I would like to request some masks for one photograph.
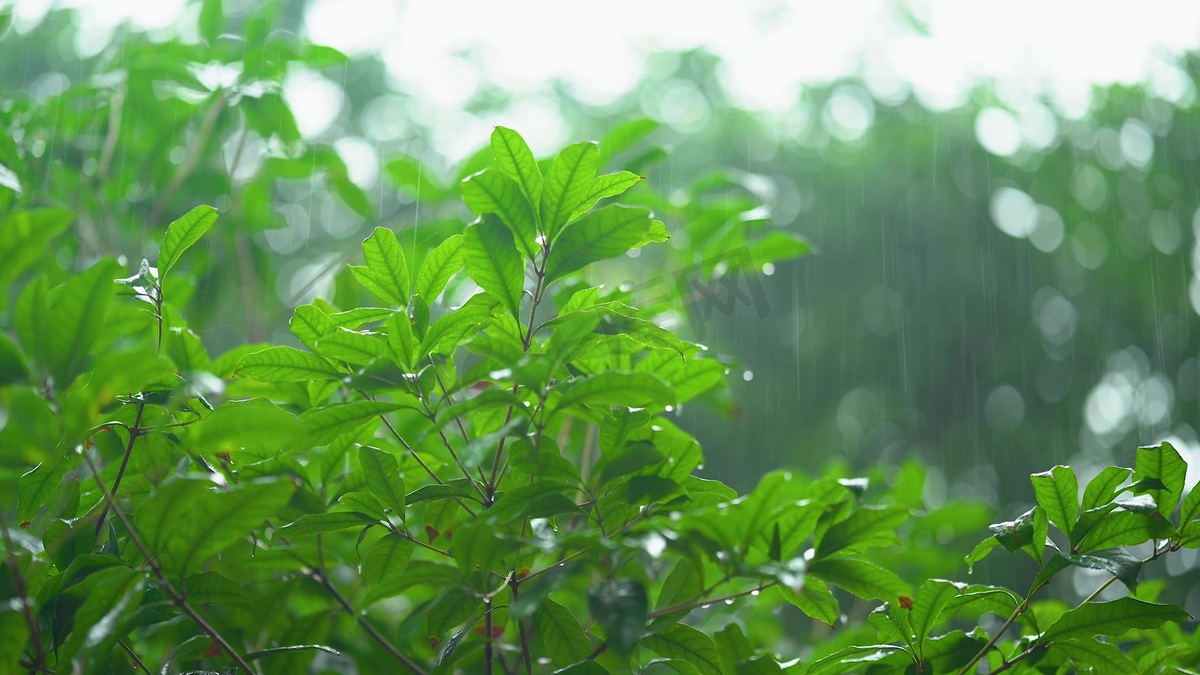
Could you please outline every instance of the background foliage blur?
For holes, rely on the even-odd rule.
[[[1197,59],[1163,57],[1144,84],[1100,87],[1058,101],[1013,84],[964,88],[958,100],[931,99],[898,79],[869,72],[812,85],[774,84],[770,95],[789,104],[772,112],[756,112],[734,93],[720,59],[704,49],[656,53],[627,70],[641,79],[605,100],[561,82],[532,100],[486,78],[488,53],[466,48],[452,65],[432,61],[457,109],[448,117],[418,92],[406,91],[378,52],[353,56],[304,42],[306,5],[228,3],[223,21],[189,5],[177,29],[95,24],[72,10],[36,12],[19,2],[16,23],[0,30],[0,214],[18,199],[75,212],[74,230],[39,261],[5,260],[0,279],[11,285],[32,266],[64,274],[99,256],[140,251],[150,256],[165,223],[200,202],[214,203],[224,214],[189,283],[171,294],[194,293],[191,327],[218,351],[245,339],[288,341],[286,322],[295,306],[318,296],[347,299],[345,262],[374,225],[392,226],[415,245],[468,216],[456,202],[456,181],[479,167],[476,156],[494,122],[516,127],[544,151],[563,139],[599,138],[629,121],[651,116],[663,125],[621,157],[621,165],[646,175],[641,200],[655,204],[674,232],[686,218],[717,218],[712,243],[672,240],[677,252],[651,251],[609,267],[612,284],[628,283],[635,300],[651,301],[656,283],[691,285],[693,270],[716,267],[717,279],[693,287],[717,293],[679,306],[682,330],[740,366],[733,398],[679,410],[679,423],[699,436],[709,459],[706,472],[744,490],[766,470],[786,465],[814,471],[830,462],[893,477],[910,456],[928,463],[927,500],[984,499],[1009,518],[1033,502],[1027,474],[1068,462],[1086,479],[1107,462],[1130,462],[1136,445],[1169,439],[1193,465],[1200,460],[1200,282]],[[811,241],[818,255],[776,265],[719,227],[768,220]],[[1184,587],[1195,586],[1195,555],[1185,550],[1169,566]],[[672,196],[689,190],[705,196],[704,213],[681,212]],[[12,298],[0,296],[0,329],[12,324]],[[924,29],[919,16],[905,15],[917,35]]]

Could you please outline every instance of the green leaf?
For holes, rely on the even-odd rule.
[[[409,300],[410,281],[408,268],[404,252],[398,241],[395,232],[386,228],[378,227],[362,244],[366,266],[350,266],[353,275],[362,285],[378,297],[394,307],[407,307]]]
[[[642,644],[661,656],[668,658],[681,660],[691,664],[703,675],[722,675],[719,653],[712,638],[698,630],[684,624],[674,624],[662,632],[643,638]]]
[[[214,44],[219,36],[223,25],[224,14],[221,0],[203,0],[199,20],[200,36],[210,45]]]
[[[1068,640],[1054,644],[1050,649],[1052,653],[1056,652],[1074,661],[1085,668],[1090,668],[1099,673],[1126,673],[1147,672],[1141,670],[1114,645],[1089,639],[1081,640]]]
[[[568,223],[573,221],[584,215],[602,199],[620,195],[645,178],[627,171],[622,171],[617,173],[602,175],[595,178],[591,183],[582,200],[568,219]]]
[[[405,406],[400,404],[380,401],[357,401],[349,403],[342,403],[306,410],[300,416],[300,422],[311,446],[327,445],[341,435],[355,432],[368,423],[387,413],[400,409]]]
[[[684,605],[699,598],[702,594],[704,579],[703,568],[699,566],[689,558],[681,558],[676,563],[664,581],[655,605],[655,610],[661,610],[679,605]],[[655,621],[677,621],[687,614],[689,610],[682,610],[675,613],[661,617]]]
[[[389,349],[384,337],[378,333],[367,331],[357,331],[344,328],[338,328],[332,332],[319,339],[316,350],[323,356],[356,365],[367,365],[388,355]]]
[[[546,177],[541,202],[541,217],[548,239],[553,240],[561,228],[566,224],[587,195],[599,164],[599,151],[596,143],[576,143],[566,147],[559,153]]]
[[[537,240],[538,236],[535,213],[516,182],[504,174],[492,169],[488,169],[471,176],[462,183],[463,198],[468,207],[478,216],[493,214],[509,229],[514,238],[515,245],[522,255],[531,260],[535,258],[541,247]]]
[[[182,590],[188,601],[194,605],[208,603],[222,605],[249,601],[244,588],[239,582],[215,572],[205,572],[189,576],[184,579]]]
[[[204,419],[190,427],[188,439],[196,450],[209,453],[238,451],[244,449],[259,452],[274,452],[284,449],[296,450],[303,440],[301,425],[293,414],[278,407],[263,397],[254,399],[226,401]]]
[[[455,234],[447,238],[427,254],[418,273],[414,289],[414,293],[430,301],[436,299],[442,292],[452,276],[463,268],[463,262],[460,252],[463,242],[463,235]]]
[[[593,586],[588,590],[588,607],[592,616],[604,630],[609,644],[616,653],[623,655],[629,655],[636,646],[645,627],[648,611],[648,599],[646,591],[641,582],[635,579],[610,579]]]
[[[18,481],[18,500],[17,519],[18,523],[29,523],[43,506],[47,505],[57,496],[64,473],[64,468],[59,464],[50,465],[42,463],[21,475]]]
[[[1070,534],[1078,518],[1079,511],[1078,494],[1078,483],[1073,469],[1067,466],[1059,465],[1048,471],[1030,475],[1038,504],[1044,509],[1050,522],[1065,534]]]
[[[369,584],[376,585],[385,583],[388,579],[402,576],[412,557],[415,545],[411,540],[395,534],[388,534],[368,547],[362,570],[363,579]]]
[[[433,601],[427,616],[427,628],[430,636],[440,638],[470,619],[478,616],[482,603],[480,599],[469,595],[461,586],[451,586],[444,589],[440,595]]]
[[[498,125],[491,136],[491,146],[496,166],[516,182],[531,205],[538,205],[541,199],[543,180],[539,167],[531,151],[525,141],[516,131]]]
[[[3,224],[0,228],[0,259],[5,262],[0,267],[0,286],[6,287],[43,258],[52,241],[68,229],[74,217],[71,212],[56,208],[28,209],[5,214]],[[4,173],[0,167],[0,174]]]
[[[479,286],[498,300],[518,320],[524,285],[524,262],[514,245],[511,232],[493,217],[485,217],[466,229],[462,247],[463,260],[468,273]]]
[[[335,511],[326,513],[312,514],[307,514],[277,530],[273,536],[274,539],[306,536],[374,524],[376,520],[364,514],[352,511]]]
[[[550,599],[545,599],[534,615],[534,622],[549,655],[554,664],[560,668],[586,660],[592,650],[591,642],[584,633],[577,619],[566,607]]]
[[[824,582],[811,576],[806,578],[804,587],[798,594],[781,586],[777,587],[779,593],[783,598],[797,607],[808,616],[832,626],[838,621],[840,614],[840,608],[837,600]]]
[[[497,308],[495,299],[487,293],[481,293],[473,296],[461,307],[440,318],[428,327],[417,351],[420,358],[433,353],[452,353],[454,349],[470,335],[474,335],[480,325],[491,320]]]
[[[965,584],[939,579],[932,579],[923,583],[919,589],[909,616],[910,623],[918,645],[924,642],[933,628],[937,623],[943,609],[965,588]]]
[[[1067,554],[1063,557],[1074,566],[1105,571],[1111,574],[1124,583],[1132,592],[1136,592],[1139,574],[1142,566],[1142,561],[1124,549],[1115,549],[1110,551],[1104,551],[1089,555]]]
[[[603,164],[607,164],[614,156],[630,148],[660,127],[660,122],[647,118],[639,118],[622,123],[611,130],[600,140],[600,150]]]
[[[46,353],[51,371],[60,386],[65,386],[83,370],[84,364],[104,325],[104,319],[114,291],[115,262],[105,259],[72,278],[63,285],[51,290],[49,294],[49,316],[43,318],[53,323],[47,334],[43,334],[46,344]]]
[[[341,380],[346,375],[327,361],[314,354],[300,351],[290,347],[277,346],[245,355],[238,362],[234,370],[234,375],[269,382],[307,382],[317,380]]]
[[[360,464],[368,486],[375,495],[401,519],[405,519],[405,485],[396,459],[392,454],[370,446],[359,446]]]
[[[581,269],[594,262],[619,256],[638,246],[652,226],[648,209],[611,205],[585,216],[569,228],[552,245],[545,269],[546,284]]]
[[[895,530],[908,519],[907,509],[895,507],[864,507],[856,510],[845,520],[832,526],[816,544],[816,558],[825,557],[843,549],[892,544],[896,541]]]
[[[11,610],[0,613],[0,672],[9,673],[20,673],[27,670],[19,665],[25,654],[25,650],[30,638],[29,625],[21,612]]]
[[[212,227],[220,214],[212,206],[200,205],[169,225],[165,234],[158,258],[158,271],[160,279],[165,279],[168,273],[177,263],[184,252],[193,245]]]
[[[668,405],[674,402],[674,395],[670,388],[656,377],[647,373],[631,373],[608,371],[583,379],[574,380],[559,388],[562,394],[554,409],[561,410],[573,405],[587,404],[614,405],[623,405],[639,407],[650,405]]]
[[[1184,500],[1181,506],[1181,510],[1180,521],[1181,525],[1185,525],[1196,518],[1200,513],[1200,486],[1194,486],[1187,496]],[[0,373],[0,384],[3,384],[2,373]]]
[[[907,584],[894,573],[867,561],[847,558],[832,558],[815,561],[809,568],[809,574],[863,599],[878,599],[891,603],[898,604],[898,599],[903,596],[911,597],[911,591]]]
[[[29,369],[24,356],[14,342],[6,335],[0,333],[0,387],[27,381],[29,377]]]
[[[1082,501],[1082,508],[1084,512],[1108,504],[1116,495],[1120,486],[1129,479],[1132,473],[1129,469],[1120,467],[1110,466],[1104,469],[1087,484]]]
[[[1169,538],[1173,533],[1173,528],[1157,513],[1148,514],[1122,510],[1118,510],[1108,514],[1095,525],[1082,540],[1077,547],[1080,553],[1120,546],[1132,546],[1144,543],[1155,538]]]
[[[1170,518],[1175,507],[1180,501],[1185,484],[1187,465],[1170,443],[1162,442],[1159,446],[1140,447],[1137,451],[1134,480],[1157,479],[1164,485],[1163,489],[1154,489],[1149,492],[1158,505],[1159,511],[1165,518]]]
[[[1118,636],[1132,629],[1145,629],[1156,628],[1167,622],[1179,622],[1189,620],[1189,615],[1178,606],[1148,603],[1127,596],[1116,601],[1101,603],[1097,602],[1087,603],[1066,612],[1045,631],[1037,641],[1042,645],[1073,639],[1089,639],[1097,635]]]
[[[158,551],[163,568],[173,571],[181,571],[202,566],[208,558],[248,535],[262,524],[266,518],[273,517],[288,503],[296,486],[287,480],[267,482],[246,482],[228,487],[217,487],[208,477],[182,479],[160,486],[137,511],[137,526],[151,551]]]

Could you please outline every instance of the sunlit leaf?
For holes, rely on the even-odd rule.
[[[160,280],[165,279],[168,273],[178,262],[183,253],[198,241],[212,226],[218,218],[218,211],[210,206],[200,205],[169,225],[164,236],[157,263]]]

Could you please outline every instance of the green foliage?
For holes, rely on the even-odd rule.
[[[662,325],[671,297],[637,308],[627,291],[593,282],[598,267],[667,242],[673,215],[691,243],[673,254],[717,275],[714,252],[744,246],[746,271],[809,253],[809,245],[787,231],[745,224],[749,204],[704,208],[703,196],[732,182],[718,175],[664,215],[644,206],[660,201],[634,172],[597,173],[657,126],[641,119],[540,162],[517,131],[497,126],[487,151],[460,167],[461,183],[446,188],[404,156],[388,160],[389,176],[458,211],[423,235],[372,223],[361,247],[363,265],[337,265],[330,293],[294,307],[287,344],[214,345],[190,299],[196,285],[242,284],[256,269],[252,254],[231,281],[211,259],[243,255],[248,235],[275,226],[270,197],[278,181],[320,177],[346,208],[368,219],[372,206],[335,152],[303,141],[277,88],[289,67],[340,64],[340,54],[285,40],[267,9],[247,17],[236,45],[230,45],[220,2],[207,1],[199,11],[201,45],[173,43],[192,62],[237,63],[235,82],[211,89],[172,63],[154,65],[157,46],[133,45],[141,55],[120,92],[133,114],[177,120],[194,131],[181,164],[158,156],[175,138],[130,140],[146,167],[116,167],[105,142],[92,149],[96,179],[82,182],[60,161],[41,166],[33,153],[6,157],[0,240],[12,319],[0,341],[0,440],[4,494],[0,672],[341,672],[780,673],[965,673],[985,661],[991,671],[1192,670],[1200,660],[1185,612],[1139,582],[1144,566],[1182,548],[1200,548],[1200,496],[1185,492],[1186,463],[1168,443],[1139,449],[1133,468],[1106,468],[1079,493],[1075,471],[1062,465],[1032,477],[1035,508],[994,526],[966,563],[980,565],[1000,546],[1034,559],[1029,591],[940,579],[946,559],[914,563],[903,543],[947,530],[959,535],[983,527],[968,505],[925,507],[920,464],[905,464],[891,479],[771,472],[744,494],[695,474],[704,461],[699,445],[669,414],[719,391],[729,365]],[[181,189],[237,194],[235,208],[193,207],[160,235],[157,260],[136,266],[73,249],[64,235],[75,217],[102,233],[110,223],[85,208],[75,216],[16,189],[45,174],[54,190],[129,211],[152,229],[163,214],[185,210]],[[235,130],[279,141],[258,175],[215,172],[214,139]],[[1043,589],[1077,569],[1112,576],[1079,602],[1036,598]],[[846,628],[819,645],[771,632],[778,618]],[[117,92],[89,83],[71,95],[94,96],[117,116]],[[158,106],[155,84],[203,94]],[[143,250],[122,230],[114,247],[90,251],[115,255]],[[73,255],[70,270],[42,259],[52,242]],[[1140,596],[1097,601],[1115,579]],[[131,206],[121,196],[144,191],[151,197]],[[464,225],[459,197],[478,219]]]

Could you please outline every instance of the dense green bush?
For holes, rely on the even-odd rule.
[[[637,145],[656,125],[640,119],[539,162],[516,131],[497,127],[490,146],[446,175],[399,154],[386,167],[401,197],[368,198],[331,147],[302,139],[278,87],[288,68],[341,66],[345,58],[274,29],[270,6],[245,18],[241,37],[228,35],[210,1],[201,15],[203,43],[128,41],[121,64],[46,97],[13,98],[0,108],[0,280],[0,480],[5,563],[0,574],[0,673],[376,672],[758,673],[899,672],[1190,672],[1200,661],[1191,621],[1156,580],[1139,581],[1143,566],[1179,549],[1200,547],[1200,492],[1185,493],[1185,463],[1169,444],[1139,449],[1131,468],[1110,467],[1083,485],[1068,466],[1032,476],[1034,509],[988,530],[989,508],[971,503],[924,504],[924,470],[915,460],[855,475],[833,465],[818,477],[791,470],[768,473],[746,495],[695,474],[704,462],[698,442],[673,421],[680,407],[720,407],[729,360],[667,329],[712,311],[703,299],[769,263],[807,254],[805,242],[764,220],[750,191],[733,171],[718,171],[667,200],[636,174],[663,154]],[[278,210],[298,182],[310,183],[312,200],[362,227],[361,262],[334,238],[313,243],[335,256],[320,275],[326,292],[295,308],[285,331],[276,298],[294,295],[258,235],[281,224]],[[998,546],[1032,559],[1024,592],[960,580]],[[666,268],[664,290],[606,284],[633,265]],[[1070,603],[1082,569],[1107,575]],[[265,146],[253,172],[240,165],[256,138]],[[1133,595],[1107,601],[1117,580]],[[160,232],[164,214],[187,213]]]

